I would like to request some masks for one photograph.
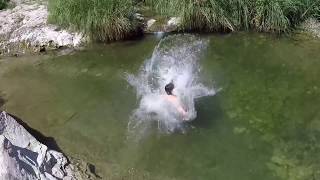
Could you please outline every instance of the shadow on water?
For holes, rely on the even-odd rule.
[[[0,90],[0,107],[1,109],[6,102],[6,100],[3,96],[3,94]]]
[[[41,143],[47,146],[49,149],[57,151],[64,154],[65,155],[61,148],[59,147],[57,143],[53,137],[47,137],[37,130],[36,130],[32,128],[26,123],[15,115],[9,114],[11,116],[21,125],[34,137]],[[92,176],[99,179],[103,179],[102,178],[101,176],[97,174],[95,165],[86,162],[85,161],[86,167],[79,167],[78,164],[83,162],[85,162],[78,158],[78,162],[77,166],[78,170],[80,169],[81,173],[83,173],[87,175]],[[28,152],[29,156],[35,156],[32,151],[29,151],[24,149],[20,149],[20,151],[24,151],[26,155]],[[32,172],[30,168],[28,172]],[[17,149],[19,149],[19,147],[14,147]],[[70,159],[68,159],[69,164],[70,163]],[[24,166],[24,168],[29,168],[26,166]]]
[[[22,126],[35,138],[41,143],[47,146],[49,149],[57,151],[63,153],[65,156],[65,154],[62,150],[58,145],[56,141],[53,137],[48,137],[44,135],[39,131],[30,127],[29,125],[20,118],[12,114],[8,113],[11,117],[12,117]],[[102,177],[97,174],[95,165],[86,162],[86,167],[81,168],[82,167],[77,167],[80,168],[82,173],[89,175],[98,179],[102,179]],[[14,148],[25,154],[27,154],[31,157],[36,156],[36,153],[33,152],[16,146],[10,145]],[[24,170],[25,170],[32,173],[33,169],[28,166],[28,165],[21,161],[22,162],[20,162]],[[1,108],[6,104],[7,100],[0,96],[0,113],[3,109]],[[81,162],[85,162],[79,159],[78,161]],[[10,142],[6,142],[6,144],[10,144]],[[70,161],[68,158],[68,162],[70,163]]]
[[[203,128],[209,128],[213,126],[217,123],[217,121],[223,117],[223,112],[219,102],[219,97],[218,95],[214,95],[216,96],[203,97],[196,100],[197,117],[192,123],[192,125]]]
[[[5,103],[5,98],[4,100],[1,96],[0,98],[0,108],[2,108],[2,107]]]
[[[50,149],[63,153],[61,148],[59,147],[57,143],[53,137],[47,137],[45,136],[40,132],[39,131],[32,128],[26,123],[18,117],[14,115],[10,114],[9,115],[11,116],[21,125],[33,136],[40,142],[45,145]]]

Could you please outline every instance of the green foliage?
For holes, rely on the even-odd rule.
[[[161,0],[157,1],[153,0],[146,0],[146,4],[152,7],[157,12],[162,15],[167,16],[176,16],[182,18],[182,23],[181,30],[193,30],[210,31],[231,30],[235,30],[230,20],[227,16],[227,12],[222,8],[220,3],[214,0],[202,1],[191,1],[181,0],[183,1],[175,0],[171,1],[165,0]]]
[[[7,6],[8,0],[0,0],[0,10],[6,8]]]
[[[289,27],[289,20],[285,14],[284,13],[284,8],[279,0],[257,0],[256,4],[255,5],[255,15],[253,20],[256,28],[261,31],[268,32],[277,32],[286,31]]]
[[[146,5],[150,6],[159,14],[167,16],[176,16],[182,18],[181,30],[188,30],[222,31],[220,30],[228,31],[253,29],[264,32],[277,32],[277,33],[289,31],[293,27],[298,24],[303,20],[309,17],[313,17],[320,18],[320,0],[169,0],[145,0]]]
[[[120,40],[126,38],[131,35],[136,31],[136,24],[133,20],[134,9],[132,0],[50,0],[49,8],[50,12],[49,22],[50,21],[66,27],[70,27],[74,29],[82,31],[90,36],[94,39],[101,41],[109,41]]]
[[[298,8],[303,10],[303,11],[301,15],[302,18],[313,17],[320,19],[320,0],[300,0],[298,4],[300,8]]]
[[[180,28],[181,31],[206,31],[210,32],[217,31],[219,32],[224,31],[248,30],[252,29],[263,32],[274,32],[278,33],[290,31],[295,26],[307,18],[312,17],[320,19],[320,0],[144,0],[144,5],[149,6],[159,15],[167,17],[181,17],[182,22]],[[135,10],[136,4],[141,4],[143,1],[135,0],[50,0],[49,5],[50,15],[49,20],[60,25],[82,31],[90,36],[94,39],[102,41],[110,41],[124,39],[134,34],[137,30],[137,24],[133,17]],[[3,7],[7,0],[0,0],[0,8]]]
[[[205,3],[200,2],[196,3],[189,1],[190,2],[186,4],[182,4],[184,5],[182,13],[182,24],[184,29],[191,30],[204,30],[211,31],[230,30],[234,30],[232,23],[228,17],[226,12],[217,2],[213,0],[210,0]]]
[[[243,29],[248,30],[250,27],[251,16],[252,2],[249,0],[229,0],[229,3],[226,3],[227,7],[229,13],[232,18],[233,25],[239,29]]]

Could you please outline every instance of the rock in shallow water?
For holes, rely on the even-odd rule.
[[[79,33],[73,33],[66,30],[61,30],[56,26],[47,24],[48,16],[48,10],[46,5],[21,3],[14,8],[0,11],[0,54],[9,54],[9,55],[25,53],[26,51],[37,52],[43,51],[47,49],[56,49],[62,47],[77,47],[81,45],[85,40],[83,34]]]
[[[301,26],[304,31],[305,29],[305,31],[310,33],[314,36],[318,38],[320,38],[320,21],[316,20],[318,19],[311,18],[309,19],[308,19],[304,22],[303,22]]]
[[[178,28],[181,24],[181,18],[179,17],[171,17],[168,21],[166,27],[165,25],[166,32],[177,31]]]
[[[82,179],[80,175],[72,170],[76,169],[70,164],[67,158],[61,153],[50,149],[45,145],[36,140],[29,132],[12,117],[5,112],[1,112],[0,115],[0,179],[12,180],[15,179],[52,179],[61,179],[65,180],[72,179]]]

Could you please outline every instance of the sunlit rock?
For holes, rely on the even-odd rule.
[[[147,29],[150,29],[152,26],[156,21],[155,19],[151,19],[147,21]]]
[[[79,179],[75,174],[73,170],[75,168],[68,161],[68,159],[61,153],[50,149],[45,145],[36,140],[23,126],[18,123],[15,119],[5,112],[1,112],[0,117],[0,177],[10,180],[13,179],[51,179]]]
[[[47,24],[48,16],[48,12],[47,5],[43,4],[27,3],[16,2],[17,6],[12,9],[8,9],[0,11],[0,54],[7,54],[12,55],[25,53],[26,51],[35,52],[45,51],[48,49],[55,49],[63,47],[79,47],[85,40],[83,34],[75,32],[71,32],[60,28],[54,25]]]
[[[177,31],[178,28],[181,24],[181,18],[179,17],[171,17],[168,21],[166,26],[165,29],[167,32],[172,31]]]

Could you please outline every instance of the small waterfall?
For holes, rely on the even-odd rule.
[[[197,115],[195,107],[195,99],[205,96],[211,96],[216,94],[215,89],[206,87],[205,85],[200,82],[199,74],[201,70],[199,61],[202,53],[206,48],[208,42],[193,35],[172,35],[161,40],[154,50],[152,57],[146,61],[137,75],[131,74],[126,74],[126,79],[130,85],[136,89],[137,98],[140,102],[139,107],[133,111],[132,115],[129,122],[128,127],[130,131],[136,130],[142,132],[155,125],[156,125],[159,130],[170,133],[177,130],[184,130],[185,122],[178,113],[176,109],[163,97],[166,95],[164,86],[172,81],[175,87],[173,93],[179,100],[187,112],[186,120],[190,121],[195,119]]]

